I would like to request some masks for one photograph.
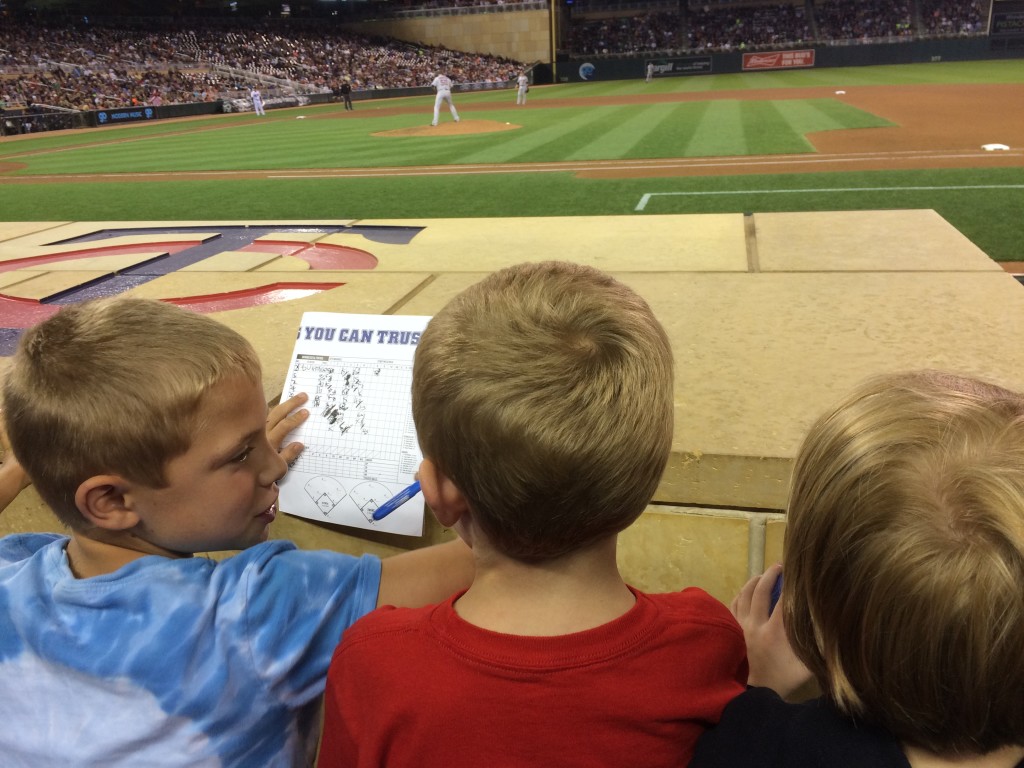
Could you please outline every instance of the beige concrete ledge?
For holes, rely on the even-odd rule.
[[[1024,390],[1024,289],[934,211],[863,211],[831,213],[725,215],[363,221],[360,226],[400,225],[417,231],[406,244],[380,243],[354,232],[315,237],[292,232],[290,242],[327,242],[363,249],[379,260],[376,270],[312,270],[301,259],[229,254],[137,287],[134,295],[171,298],[244,290],[282,281],[337,286],[303,299],[216,314],[252,341],[264,365],[264,385],[269,399],[279,395],[301,314],[308,311],[432,315],[455,294],[494,269],[525,260],[564,257],[610,270],[646,298],[667,329],[676,359],[675,430],[670,463],[655,499],[659,502],[622,536],[621,565],[629,580],[654,591],[693,583],[728,601],[750,573],[781,558],[784,521],[774,511],[784,509],[792,461],[809,423],[859,381],[875,373],[923,367],[942,368],[983,377]],[[302,546],[387,554],[452,537],[431,519],[422,538],[364,534],[284,516],[274,525],[274,536],[292,538]],[[147,226],[139,222],[0,223],[0,262],[51,252],[50,243],[108,227]],[[69,263],[0,273],[3,294],[38,298],[123,266],[127,261]],[[31,490],[0,517],[0,532],[55,529],[55,522]],[[221,226],[256,222],[198,222],[212,234]],[[0,377],[10,362],[0,357]],[[281,224],[347,224],[323,221]]]

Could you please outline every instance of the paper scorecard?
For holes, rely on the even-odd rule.
[[[310,312],[303,314],[281,400],[306,391],[310,416],[287,440],[303,442],[305,448],[282,480],[279,505],[283,512],[319,521],[405,535],[422,536],[425,503],[419,494],[379,521],[372,520],[375,509],[411,484],[422,459],[411,414],[412,363],[416,345],[430,318],[425,316],[392,316]]]

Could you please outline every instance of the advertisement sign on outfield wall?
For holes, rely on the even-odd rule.
[[[757,70],[813,67],[815,63],[815,50],[795,50],[793,51],[784,51],[749,53],[743,54],[742,67],[743,71]]]
[[[1015,37],[1024,36],[1024,10],[1019,10],[1003,12],[993,10],[991,28],[991,37]]]
[[[99,126],[144,120],[151,120],[156,117],[156,113],[153,107],[147,107],[143,108],[128,108],[116,110],[106,110],[96,112],[96,119]]]
[[[712,70],[712,56],[707,56],[696,57],[648,60],[653,66],[653,76],[658,77],[703,74],[710,74]]]
[[[126,107],[82,113],[85,117],[85,123],[92,127],[98,127],[179,117],[219,113],[223,111],[223,102],[219,101],[185,104],[176,104],[153,107],[148,106]]]

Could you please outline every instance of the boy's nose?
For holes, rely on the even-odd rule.
[[[265,486],[270,486],[282,478],[287,471],[288,467],[287,463],[277,450],[268,444],[268,459],[264,466],[261,470],[258,477],[259,482]]]

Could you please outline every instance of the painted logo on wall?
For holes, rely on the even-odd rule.
[[[94,278],[95,269],[83,269],[91,274],[89,280],[38,299],[27,299],[0,288],[0,357],[12,354],[22,330],[54,314],[60,306],[90,299],[115,295],[221,254],[235,252],[267,255],[267,263],[285,255],[305,261],[310,270],[373,270],[378,264],[377,258],[369,251],[322,240],[327,236],[340,233],[359,234],[366,240],[393,244],[408,244],[422,228],[410,227],[326,225],[211,225],[195,226],[101,228],[87,234],[30,248],[32,255],[0,261],[0,274],[24,271],[27,282],[40,272],[52,271],[58,263],[65,269],[76,260],[137,254],[146,256],[125,268],[106,271]],[[343,283],[274,281],[274,271],[265,272],[266,283],[258,287],[215,294],[162,297],[162,300],[202,312],[216,312],[291,300],[336,287]],[[8,286],[19,282],[7,280]]]

